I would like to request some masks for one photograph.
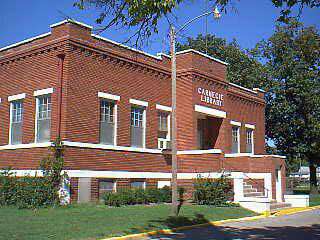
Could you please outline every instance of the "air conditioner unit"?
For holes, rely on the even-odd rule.
[[[158,138],[158,149],[170,149],[171,147],[170,141],[168,139]]]

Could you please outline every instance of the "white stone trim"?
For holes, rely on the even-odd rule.
[[[245,128],[254,129],[255,129],[255,125],[251,124],[245,124]]]
[[[43,143],[33,143],[25,144],[21,144],[9,145],[11,144],[0,146],[0,150],[8,150],[23,149],[38,148],[42,148],[51,146],[51,142],[47,142]]]
[[[63,141],[64,146],[75,147],[85,148],[98,149],[111,150],[120,151],[139,152],[145,153],[160,154],[162,153],[162,151],[158,149],[152,149],[142,148],[130,147],[118,146],[102,144],[88,143],[79,142]]]
[[[85,27],[90,29],[94,28],[92,26],[85,24],[81,22],[76,21],[71,19],[68,19],[61,21],[50,25],[51,28],[53,28],[57,26],[62,25],[66,23],[73,23],[83,27]]]
[[[170,172],[140,172],[118,171],[108,171],[86,170],[62,170],[62,174],[65,173],[70,177],[80,177],[103,178],[140,178],[167,179],[171,179],[172,175]],[[198,177],[217,178],[221,177],[222,173],[216,172],[201,172],[199,173],[195,172],[193,173],[178,173],[178,179],[194,179]],[[24,170],[10,170],[18,176],[24,176],[28,175],[33,176],[37,175],[38,176],[42,176],[42,170],[33,170],[28,169]],[[236,178],[242,178],[244,173],[240,172],[231,172],[230,176],[227,177],[232,179]]]
[[[0,48],[0,52],[8,49],[16,47],[23,44],[31,42],[38,39],[43,38],[47,36],[51,35],[51,32],[48,32],[43,34],[30,38],[26,39],[22,41],[18,42],[14,44],[12,44],[2,48]]]
[[[115,101],[120,101],[120,96],[107,93],[102,92],[98,92],[98,97],[107,99]]]
[[[226,118],[227,113],[223,111],[207,107],[199,105],[195,105],[195,111],[198,112],[208,115],[213,116],[219,118]]]
[[[45,88],[47,89],[43,89],[34,91],[33,96],[39,96],[44,95],[51,94],[55,91],[54,90],[53,88]]]
[[[245,156],[250,157],[254,155],[251,153],[228,153],[230,154],[225,154],[226,159],[227,158],[236,157],[243,157]]]
[[[9,96],[8,95],[8,100],[9,102],[17,100],[20,100],[26,98],[26,93],[22,93],[20,94]]]
[[[259,88],[253,88],[253,90],[259,92],[265,93],[267,92]]]
[[[137,105],[141,106],[148,107],[148,102],[140,100],[132,99],[130,99],[129,102],[130,104]]]
[[[228,63],[213,57],[199,51],[192,49],[188,49],[186,50],[180,51],[175,54],[177,55],[191,52],[194,53],[198,54],[202,56],[217,62],[221,63],[225,65],[229,65]]]
[[[252,155],[251,157],[259,158],[264,157],[272,157],[286,159],[286,156],[276,155]]]
[[[2,103],[2,99],[0,97],[0,103]]]
[[[245,156],[253,158],[271,157],[286,159],[286,156],[276,155],[257,155],[250,153],[228,153],[230,154],[225,154],[226,159],[227,158],[238,157],[243,157]]]
[[[230,123],[232,125],[241,127],[241,122],[239,122],[231,120]]]
[[[255,91],[241,86],[233,83],[229,83],[230,85],[238,88],[249,92],[252,93],[257,94],[257,92]]]
[[[172,111],[172,108],[170,107],[158,104],[156,104],[156,109],[158,110],[170,112]]]
[[[187,150],[177,151],[177,154],[180,155],[192,155],[209,154],[221,154],[222,152],[222,150],[220,149],[210,149],[208,150]]]
[[[171,58],[171,56],[162,52],[158,53],[156,55],[161,58],[163,57],[161,56],[164,56],[168,58]]]

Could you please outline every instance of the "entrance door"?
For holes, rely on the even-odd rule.
[[[277,168],[276,171],[276,198],[277,202],[281,202],[283,201],[282,194],[282,190],[281,175],[281,168]]]
[[[91,198],[91,178],[79,178],[78,183],[78,203],[85,203],[90,202]]]

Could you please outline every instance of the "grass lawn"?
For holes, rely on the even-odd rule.
[[[315,206],[320,205],[320,194],[316,195],[310,195],[310,204],[308,205],[312,206]]]
[[[182,207],[179,218],[172,218],[168,217],[170,212],[170,205],[144,206],[131,206],[116,208],[112,208],[102,205],[71,205],[66,207],[52,208],[46,208],[35,210],[21,210],[10,207],[6,207],[0,208],[0,239],[30,239],[34,240],[39,239],[97,239],[110,236],[116,236],[148,231],[151,230],[203,223],[209,221],[248,216],[254,216],[254,213],[240,207],[221,207],[199,206],[187,205]]]

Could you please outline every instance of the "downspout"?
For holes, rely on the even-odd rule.
[[[57,105],[58,103],[57,115],[58,119],[57,124],[57,137],[60,138],[61,138],[61,122],[62,116],[61,118],[62,112],[62,103],[63,85],[63,72],[64,64],[65,54],[59,54],[58,56],[57,54],[58,60],[58,75],[57,94]]]

